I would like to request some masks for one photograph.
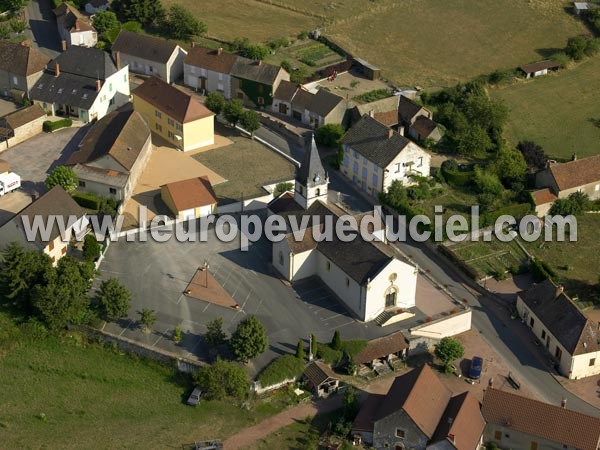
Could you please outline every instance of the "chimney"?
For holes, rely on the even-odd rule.
[[[64,52],[67,50],[67,45],[66,40],[62,40],[61,43],[61,51]]]
[[[217,55],[222,55],[223,52],[223,48],[221,47],[220,46],[217,50]]]
[[[394,133],[393,129],[389,128],[388,131],[388,138],[391,139],[393,137]]]
[[[369,110],[369,112],[368,113],[371,118],[374,118],[375,114],[374,110]]]
[[[191,48],[195,48],[196,44],[195,40],[194,42],[193,40],[191,43]]]
[[[116,51],[115,54],[115,62],[117,70],[120,70],[121,68],[121,62],[120,51]]]
[[[60,68],[59,63],[55,62],[55,77],[58,77],[60,74]]]
[[[567,403],[567,399],[565,398],[563,398],[561,402],[561,408],[566,409]]]
[[[102,85],[101,80],[96,80],[96,86],[98,93],[101,89]]]
[[[561,295],[562,295],[564,291],[564,287],[561,285],[560,284],[557,288],[556,293],[556,298],[557,298]]]
[[[493,388],[493,378],[490,378],[488,382],[488,386],[489,388]]]

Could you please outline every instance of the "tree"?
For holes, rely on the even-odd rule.
[[[181,342],[182,338],[182,329],[180,325],[177,325],[173,333],[173,338],[174,342],[178,343]]]
[[[24,8],[27,4],[29,0],[0,0],[0,11],[18,11]]]
[[[577,37],[572,37],[568,39],[566,48],[565,53],[572,59],[576,61],[583,59],[587,45],[586,40],[583,36],[575,36]]]
[[[315,139],[317,144],[323,145],[329,147],[337,147],[341,138],[344,136],[345,132],[343,127],[339,124],[327,124],[318,128],[316,132]]]
[[[160,23],[165,15],[165,11],[160,0],[114,0],[111,5],[111,9],[114,11],[121,23],[132,21],[139,22],[142,26],[146,27],[150,25]]]
[[[115,13],[111,11],[99,11],[93,15],[93,26],[100,34],[113,29],[119,27],[120,24]]]
[[[354,386],[348,385],[344,393],[343,402],[343,410],[344,418],[348,421],[353,421],[355,418],[359,410],[359,403]]]
[[[493,168],[502,181],[509,184],[513,184],[516,182],[523,182],[525,178],[527,169],[527,164],[523,155],[519,150],[506,147],[502,147],[498,153],[493,163]]]
[[[461,131],[452,135],[455,142],[457,151],[460,155],[473,157],[474,156],[483,154],[490,150],[493,146],[492,142],[489,136],[482,127],[474,124],[469,126],[463,131]]]
[[[299,359],[304,360],[305,358],[305,356],[304,343],[302,339],[299,339],[298,344],[297,342],[296,357]]]
[[[168,11],[168,16],[165,24],[167,32],[175,39],[184,40],[190,40],[195,36],[199,36],[207,32],[207,28],[206,24],[197,19],[191,12],[182,6],[177,4],[172,4]]]
[[[268,56],[270,52],[268,47],[261,45],[248,45],[242,52],[245,57],[255,60],[264,60]]]
[[[241,118],[244,109],[243,105],[240,100],[234,99],[229,101],[224,105],[223,110],[223,114],[226,120],[233,126],[237,124]]]
[[[228,396],[240,400],[244,398],[248,391],[249,387],[248,374],[244,367],[232,362],[217,359],[212,365],[206,365],[201,367],[194,375],[194,379],[197,385],[201,387],[207,399],[212,400],[221,400]]]
[[[216,346],[220,345],[226,342],[227,338],[226,333],[222,330],[223,324],[223,318],[215,318],[207,323],[207,331],[204,336],[205,341],[211,345]]]
[[[49,190],[58,185],[62,187],[67,193],[72,193],[77,188],[78,184],[78,180],[76,175],[74,171],[71,167],[63,166],[57,166],[47,178],[45,184],[46,188]]]
[[[115,278],[110,278],[101,283],[98,299],[104,317],[109,320],[114,320],[126,316],[129,310],[132,296],[130,292]]]
[[[0,296],[7,300],[14,306],[27,313],[33,312],[33,306],[31,296],[31,291],[34,286],[43,282],[46,278],[46,274],[53,270],[51,261],[49,256],[36,251],[27,251],[19,244],[12,242],[7,245],[0,259]]]
[[[11,36],[11,31],[9,27],[10,26],[5,25],[0,23],[0,40],[9,39]]]
[[[87,234],[84,239],[83,249],[83,258],[87,261],[93,261],[97,259],[100,255],[101,248],[96,238],[93,234]]]
[[[600,38],[593,38],[586,41],[586,47],[584,51],[585,55],[589,57],[595,56],[600,50]]]
[[[448,337],[443,337],[439,343],[435,345],[435,354],[437,358],[439,358],[447,370],[450,366],[454,360],[458,359],[463,357],[464,353],[464,348],[461,342],[456,339]]]
[[[578,215],[587,210],[590,205],[590,200],[587,194],[580,192],[574,192],[565,199],[557,199],[550,209],[550,215],[559,215],[563,216],[572,215]]]
[[[11,29],[13,33],[19,34],[23,33],[27,28],[28,26],[26,22],[17,18],[14,18],[9,21],[10,30]]]
[[[151,326],[156,322],[157,318],[156,313],[154,310],[147,308],[143,308],[142,310],[138,311],[139,317],[140,315],[140,320],[139,320],[142,325],[144,325],[146,331],[150,331]]]
[[[254,111],[250,110],[246,110],[241,113],[240,119],[240,125],[254,137],[254,132],[258,130],[261,126],[260,117],[258,113]]]
[[[240,322],[231,337],[229,344],[232,351],[237,359],[241,361],[247,361],[259,355],[265,351],[268,343],[268,339],[264,325],[260,322],[256,316],[249,316],[248,318]]]
[[[81,263],[68,255],[59,260],[56,268],[45,273],[43,282],[32,287],[31,295],[32,303],[40,318],[45,322],[49,329],[56,330],[63,328],[72,323],[84,323],[89,305],[89,299],[87,295],[95,270],[91,263]]]
[[[332,349],[337,350],[341,350],[342,348],[342,343],[341,336],[339,330],[335,330],[334,333],[332,340],[330,345]]]
[[[522,141],[518,143],[517,148],[522,154],[528,167],[533,170],[540,170],[545,168],[547,163],[548,159],[542,147],[539,145],[531,141]]]
[[[205,106],[214,113],[218,115],[222,112],[225,105],[226,101],[223,95],[219,92],[214,91],[208,94],[205,101]]]

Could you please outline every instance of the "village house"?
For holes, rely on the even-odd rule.
[[[561,68],[561,64],[555,61],[549,60],[545,60],[534,63],[525,65],[519,67],[519,70],[524,74],[526,78],[533,78],[539,76],[548,74],[551,71],[555,71]]]
[[[190,151],[214,144],[214,114],[193,97],[170,85],[156,77],[151,77],[133,91],[133,99],[134,109],[140,113],[148,125],[151,131],[162,137],[182,151]]]
[[[368,219],[372,226],[367,228],[374,239],[371,243],[358,236],[348,242],[342,242],[334,232],[330,239],[317,242],[312,235],[319,232],[312,227],[320,227],[327,219],[334,221],[346,213],[334,205],[327,202],[328,177],[323,167],[313,138],[306,151],[304,159],[296,174],[294,193],[285,193],[268,204],[269,213],[280,215],[289,221],[293,215],[300,224],[301,216],[308,215],[310,220],[302,228],[303,234],[298,239],[288,226],[286,238],[272,245],[272,262],[276,270],[287,280],[292,282],[313,276],[319,277],[355,317],[362,321],[376,320],[381,314],[415,307],[416,286],[418,271],[415,267],[399,259],[392,247],[385,244],[383,228],[378,225],[376,217],[357,217],[357,224]],[[310,221],[315,217],[319,217],[320,225]]]
[[[404,127],[407,130],[414,124],[418,117],[425,117],[433,120],[433,113],[422,105],[420,105],[413,100],[400,94],[398,107],[400,126]]]
[[[346,102],[343,98],[324,89],[320,89],[315,93],[310,92],[297,84],[282,80],[273,97],[272,111],[290,117],[314,128],[318,128],[327,124],[343,124],[346,113]]]
[[[85,210],[77,204],[69,194],[61,186],[56,186],[28,206],[0,228],[0,252],[11,242],[17,242],[25,248],[42,252],[50,257],[54,265],[59,259],[66,255],[72,238],[81,239],[87,230],[88,220]],[[24,227],[24,220],[31,224],[37,216],[45,224],[50,222],[51,215],[64,220],[65,228],[63,236],[56,222],[54,220],[48,236],[42,236],[40,232],[35,235],[35,239],[29,240]]]
[[[363,442],[373,446],[376,450],[393,449],[436,450],[478,450],[481,444],[485,425],[480,409],[480,404],[470,392],[454,395],[448,390],[429,366],[425,365],[396,378],[386,395],[371,394],[363,404],[353,424],[351,433],[356,441]]]
[[[59,34],[62,40],[67,47],[75,46],[94,47],[98,42],[96,29],[90,23],[88,19],[83,16],[75,7],[65,2],[52,11],[55,15]]]
[[[31,105],[12,112],[0,118],[0,150],[16,145],[42,132],[43,130],[43,124],[46,119],[46,113],[37,105]]]
[[[20,100],[29,95],[30,91],[41,76],[50,58],[35,49],[31,48],[27,45],[14,43],[7,40],[0,40],[0,95],[4,97],[12,97],[16,100]]]
[[[129,102],[129,79],[127,66],[121,66],[120,61],[112,59],[111,55],[98,49],[73,46],[56,57],[49,65],[35,85],[30,94],[31,99],[42,107],[48,114],[53,115],[71,117],[86,123],[101,119],[110,112]]]
[[[333,370],[326,364],[320,361],[314,361],[307,366],[303,374],[302,378],[306,383],[308,389],[318,398],[324,398],[336,392],[339,388],[340,378],[334,374]]]
[[[567,409],[566,400],[559,406],[549,404],[507,392],[501,391],[490,386],[485,390],[481,411],[487,423],[484,434],[484,442],[495,442],[500,448],[507,448],[515,450],[598,450],[600,446],[600,419]]]
[[[547,188],[558,198],[566,198],[571,194],[575,192],[582,192],[588,195],[591,200],[600,199],[600,155],[596,155],[585,158],[578,159],[574,156],[573,160],[565,163],[549,163],[548,167],[536,174],[536,188],[541,189]]]
[[[101,197],[111,197],[120,202],[127,200],[131,195],[142,173],[151,154],[152,144],[150,130],[140,115],[132,109],[131,105],[126,105],[118,110],[112,112],[94,124],[89,130],[79,145],[78,149],[71,156],[65,165],[73,167],[78,179],[79,190],[92,193]]]
[[[173,182],[161,186],[161,198],[173,213],[178,220],[186,220],[197,219],[211,215],[216,213],[217,203],[217,198],[209,179],[205,176]]]
[[[113,56],[116,60],[116,52],[120,52],[120,60],[123,65],[128,65],[130,72],[146,75],[152,75],[157,76],[168,83],[172,83],[183,76],[183,68],[184,62],[187,52],[174,42],[142,34],[121,30],[111,48]]]
[[[374,339],[369,341],[363,350],[362,350],[353,357],[354,361],[358,366],[363,365],[367,367],[371,370],[378,370],[381,366],[388,367],[385,369],[392,369],[388,365],[406,358],[409,347],[409,343],[405,336],[400,331],[390,335]]]
[[[190,87],[205,92],[221,92],[226,99],[238,99],[247,104],[263,108],[272,106],[274,94],[282,80],[289,80],[289,74],[280,67],[224,52],[222,48],[214,50],[198,46],[194,46],[189,52],[184,61],[184,83]]]
[[[375,199],[380,192],[386,192],[394,180],[398,180],[405,185],[412,184],[411,176],[429,176],[431,155],[414,143],[370,116],[365,114],[354,126],[350,128],[341,141],[343,149],[343,160],[341,166],[341,172],[357,186],[366,195]]]
[[[395,95],[368,103],[358,104],[350,108],[350,120],[352,125],[356,123],[365,115],[369,115],[386,126],[396,129],[399,123],[399,112],[398,108],[399,102],[399,96]]]
[[[433,121],[433,113],[426,108],[420,105],[413,100],[403,95],[400,95],[398,109],[399,111],[400,133],[411,137],[415,140],[421,142],[430,139],[437,143],[441,139],[442,135],[441,131],[437,123]]]
[[[107,11],[110,5],[110,0],[91,0],[85,4],[84,8],[86,12],[87,13],[91,15],[101,11]]]
[[[523,322],[528,325],[542,346],[553,358],[556,362],[559,372],[570,379],[578,379],[600,374],[600,332],[598,324],[593,322],[584,315],[564,291],[562,287],[555,285],[551,280],[546,280],[518,293],[516,308]]]

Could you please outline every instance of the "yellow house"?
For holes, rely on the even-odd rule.
[[[196,219],[216,213],[217,199],[208,177],[203,176],[195,178],[174,182],[161,186],[161,197],[164,202],[174,214],[177,220],[181,220]]]
[[[135,111],[140,113],[152,131],[170,142],[182,151],[188,151],[214,144],[214,114],[194,98],[156,77],[151,77],[132,92]]]

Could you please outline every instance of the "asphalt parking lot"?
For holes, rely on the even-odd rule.
[[[241,319],[255,314],[267,328],[269,343],[268,351],[252,362],[250,372],[256,373],[277,355],[294,351],[299,338],[307,340],[312,332],[321,341],[329,341],[336,329],[340,330],[343,339],[370,339],[391,333],[405,327],[407,324],[396,324],[382,328],[373,323],[362,323],[353,319],[336,299],[327,292],[319,280],[306,280],[296,286],[296,290],[280,280],[270,267],[271,244],[265,240],[254,243],[246,253],[239,250],[239,240],[229,243],[219,242],[212,229],[207,242],[178,242],[175,238],[161,244],[150,239],[146,242],[126,242],[124,238],[111,244],[100,267],[101,274],[96,281],[96,288],[101,280],[116,276],[131,291],[133,299],[129,315],[126,319],[106,325],[105,330],[114,334],[175,353],[187,358],[204,360],[210,356],[210,349],[201,341],[207,322],[218,317],[223,317],[226,331],[232,332]],[[207,259],[211,273],[241,307],[238,311],[184,296],[183,292],[197,269]],[[149,307],[157,312],[157,321],[151,333],[144,333],[139,326],[137,311]],[[171,338],[176,325],[181,325],[184,339],[177,345]]]

